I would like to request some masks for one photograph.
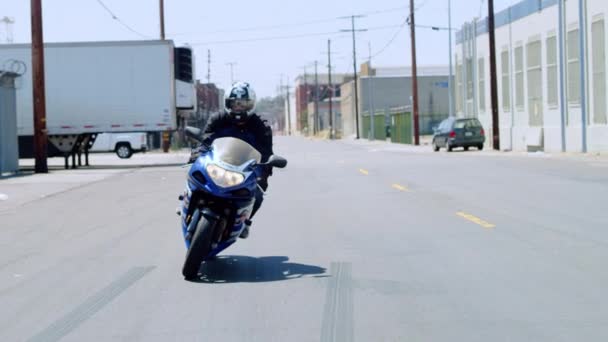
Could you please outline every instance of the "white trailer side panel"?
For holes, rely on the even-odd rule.
[[[135,42],[53,43],[45,45],[45,62],[47,126],[50,135],[93,133],[91,132],[156,131],[175,128],[176,118],[175,88],[173,58],[173,43],[169,41],[139,41]],[[17,92],[18,132],[20,136],[33,135],[33,123],[31,49],[29,43],[19,45],[0,45],[0,63],[10,59],[22,60],[27,66],[27,73],[21,77]]]

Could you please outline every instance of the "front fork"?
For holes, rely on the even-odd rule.
[[[238,205],[239,209],[235,210],[229,210],[221,215],[214,213],[210,208],[200,208],[197,197],[190,189],[188,185],[180,199],[182,200],[181,217],[182,230],[186,247],[189,248],[191,240],[194,235],[196,228],[202,216],[211,221],[211,220],[224,223],[217,227],[213,243],[223,241],[229,244],[234,243],[242,231],[246,220],[250,218],[255,202],[255,197],[248,201],[242,202]],[[226,219],[221,220],[221,217],[231,217],[228,215],[234,215],[232,220],[227,221]],[[232,227],[225,227],[229,222],[232,223]]]

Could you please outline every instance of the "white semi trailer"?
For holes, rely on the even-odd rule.
[[[62,155],[66,157],[66,168],[70,154],[75,162],[75,156],[88,152],[98,133],[129,132],[153,132],[175,130],[183,118],[187,118],[196,108],[196,98],[192,50],[187,47],[175,47],[171,40],[53,43],[45,44],[46,122],[49,140],[49,156]],[[25,62],[27,69],[18,82],[16,92],[18,130],[20,158],[33,157],[33,97],[31,65],[31,44],[10,44],[0,46],[0,64],[13,60]]]

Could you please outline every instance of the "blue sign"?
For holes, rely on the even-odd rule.
[[[443,88],[447,88],[449,87],[449,83],[446,81],[444,82],[436,82],[435,85],[436,87]]]

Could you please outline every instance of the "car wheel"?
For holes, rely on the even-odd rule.
[[[452,152],[454,147],[449,143],[447,145],[447,150],[448,152]]]
[[[432,142],[432,146],[434,151],[437,152],[441,149],[440,148],[437,144],[435,138]]]
[[[470,150],[469,149],[469,146],[465,146],[464,149],[466,151]]]
[[[131,148],[128,144],[121,144],[117,146],[116,151],[117,156],[122,159],[127,159],[131,157],[133,153],[133,152]]]
[[[481,150],[479,151],[483,150],[483,146],[485,145],[481,144],[477,146],[478,150]]]

